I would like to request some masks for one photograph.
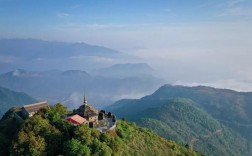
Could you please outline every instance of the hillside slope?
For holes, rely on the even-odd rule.
[[[189,99],[179,98],[155,98],[150,96],[137,100],[122,100],[109,107],[108,109],[116,113],[120,117],[127,117],[125,118],[131,121],[134,121],[138,124],[144,127],[150,128],[160,135],[168,139],[174,140],[179,143],[183,145],[188,144],[192,148],[209,155],[227,155],[225,156],[234,155],[232,156],[241,155],[250,155],[252,151],[250,145],[251,142],[246,140],[239,134],[235,131],[228,127],[224,125],[214,118],[201,108],[200,109],[199,104]]]
[[[247,141],[236,133],[230,129],[224,126],[205,112],[194,106],[194,105],[191,101],[184,99],[177,99],[160,106],[162,107],[148,109],[139,114],[140,119],[135,121],[139,124],[144,127],[151,128],[160,135],[171,140],[174,140],[182,144],[188,144],[192,149],[196,149],[208,155],[235,155],[233,156],[242,155],[248,155],[247,146]]]
[[[231,90],[223,89],[219,89],[208,87],[200,86],[196,87],[174,86],[169,85],[165,85],[159,89],[154,93],[150,96],[143,97],[146,99],[166,99],[179,97],[184,98],[188,98],[194,101],[200,107],[210,114],[219,121],[223,124],[233,129],[239,133],[246,138],[252,140],[252,134],[251,136],[252,126],[252,92],[238,92]]]
[[[195,156],[200,155],[194,151],[162,138],[158,136],[151,131],[145,128],[140,128],[133,123],[129,123],[125,121],[118,121],[117,124],[116,129],[105,133],[101,133],[95,129],[89,128],[85,125],[73,126],[65,120],[60,117],[64,116],[68,111],[62,104],[58,104],[48,109],[42,110],[36,115],[26,120],[23,124],[18,122],[13,117],[11,113],[19,109],[18,108],[8,111],[5,116],[0,122],[0,145],[1,153],[6,155],[10,154],[15,155],[57,155],[61,154],[74,156],[75,155],[100,155],[104,156],[117,155],[134,155],[138,156],[143,155],[151,156],[156,155],[162,155],[166,156],[169,155],[173,156],[177,155],[184,156]],[[12,128],[12,134],[9,133],[9,128]],[[14,130],[13,126],[17,127]]]
[[[25,104],[28,104],[36,102],[36,100],[28,95],[24,93],[20,92],[16,92],[8,89],[6,88],[0,87],[0,118],[1,118],[4,112],[5,112],[12,107],[17,106],[21,106]]]

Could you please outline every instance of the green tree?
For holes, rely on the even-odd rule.
[[[50,123],[54,123],[58,121],[62,120],[63,117],[67,114],[68,114],[68,112],[67,107],[66,107],[62,104],[60,103],[55,104],[54,106],[50,106],[50,107],[46,115],[50,122]]]
[[[60,147],[60,146],[62,142],[62,136],[59,130],[52,126],[47,119],[43,119],[40,115],[36,115],[32,117],[26,120],[26,121],[22,128],[21,134],[19,134],[19,136],[18,140],[20,140],[20,143],[23,147],[23,141],[29,133],[30,136],[32,131],[33,136],[37,138],[38,137],[42,137],[47,144],[46,145],[46,150],[48,155],[54,155],[59,153],[63,150]],[[33,140],[29,140],[25,143],[31,144],[29,143]]]
[[[67,156],[89,156],[91,152],[90,152],[89,148],[85,145],[84,145],[79,141],[75,139],[72,139],[70,140],[65,143],[64,150],[64,154]]]
[[[22,155],[39,156],[46,155],[45,149],[46,145],[44,138],[40,136],[35,136],[33,132],[25,133],[24,131],[20,131],[18,135],[17,141],[13,143],[11,150],[11,155],[20,156],[18,155]]]
[[[91,129],[86,126],[88,125],[81,125],[77,126],[74,132],[75,136],[76,139],[80,140],[83,144],[87,144],[88,145],[92,142],[91,137]]]
[[[72,125],[72,124],[65,120],[61,120],[59,121],[55,123],[54,122],[54,126],[62,133],[63,138],[61,139],[66,140],[67,140],[71,139],[74,135],[74,130],[75,126]]]
[[[8,136],[3,135],[5,134],[0,133],[0,144],[1,154],[4,155],[9,155],[8,148],[5,147],[7,146],[8,147],[11,143],[11,141],[6,137]]]
[[[94,139],[92,144],[91,146],[92,150],[92,154],[100,156],[110,156],[112,153],[112,151],[110,147],[106,145],[108,144],[101,142],[97,139]]]
[[[124,144],[125,145],[123,141],[118,137],[116,137],[112,139],[109,144],[109,147],[112,149],[113,153],[120,155],[122,155],[122,150],[123,152],[122,148],[124,148]]]
[[[108,144],[112,141],[112,138],[106,133],[102,133],[100,136],[100,141],[104,142]]]
[[[91,135],[93,139],[96,138],[98,139],[101,133],[96,129],[91,129]]]

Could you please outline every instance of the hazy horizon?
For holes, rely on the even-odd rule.
[[[117,50],[128,56],[132,56],[132,58],[108,58],[102,57],[96,58],[92,58],[103,66],[107,67],[114,64],[121,63],[147,63],[158,72],[158,76],[165,79],[172,84],[191,85],[205,85],[222,88],[234,89],[240,91],[252,91],[252,63],[250,59],[252,55],[252,1],[248,0],[225,0],[221,1],[217,0],[207,1],[194,0],[190,1],[165,0],[149,1],[140,0],[136,1],[131,0],[127,1],[120,0],[102,1],[93,1],[89,0],[79,1],[36,1],[0,0],[0,38],[29,38],[40,39],[48,41],[77,42],[83,42],[88,44],[102,46]],[[11,67],[17,58],[13,56],[3,55],[0,50],[0,63]],[[80,63],[74,67],[70,64],[68,69],[83,69]]]

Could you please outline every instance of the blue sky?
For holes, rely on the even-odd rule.
[[[243,90],[251,90],[252,86],[252,71],[251,67],[252,49],[252,0],[57,0],[0,0],[0,38],[35,38],[47,40],[65,41],[72,42],[83,42],[110,47],[139,57],[156,69],[165,70],[162,76],[177,84],[208,84],[220,87],[225,87]]]
[[[226,21],[246,21],[251,20],[252,11],[251,10],[252,1],[248,0],[78,0],[73,1],[67,0],[54,1],[48,0],[0,0],[0,19],[1,27],[0,31],[3,37],[32,37],[41,36],[41,34],[55,32],[57,27],[64,29],[84,29],[103,29],[102,31],[110,30],[108,28],[116,28],[121,31],[136,26],[148,26],[167,25],[181,23],[209,22]],[[57,34],[56,32],[54,38],[57,39]]]

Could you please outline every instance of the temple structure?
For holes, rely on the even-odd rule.
[[[21,108],[21,112],[24,117],[29,118],[27,117],[32,117],[35,113],[42,108],[44,108],[48,107],[48,102],[46,101],[41,102],[32,104],[25,105]]]
[[[82,105],[76,110],[73,111],[73,114],[65,118],[66,120],[70,122],[74,125],[85,124],[89,125],[89,127],[98,129],[101,132],[106,132],[106,131],[114,129],[116,126],[116,117],[110,112],[106,112],[103,110],[97,111],[94,107],[89,104],[88,104],[86,96],[84,96],[84,100]]]
[[[76,114],[77,114],[82,117],[87,119],[90,122],[98,122],[98,116],[99,112],[97,110],[87,103],[86,95],[85,97],[84,95],[84,100],[83,105],[82,105],[76,110]]]

